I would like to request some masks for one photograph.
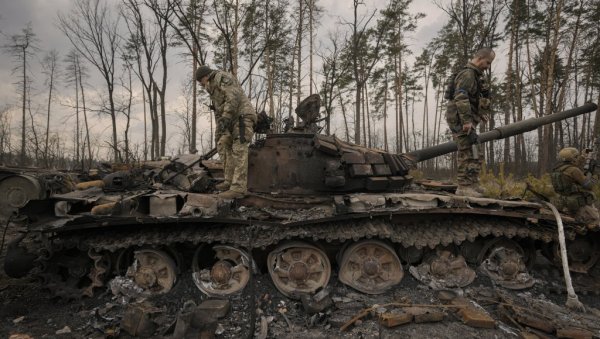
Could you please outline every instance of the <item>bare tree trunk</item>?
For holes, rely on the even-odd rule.
[[[158,111],[158,107],[156,104],[158,100],[158,92],[156,86],[152,86],[153,94],[152,92],[153,98],[153,102],[155,103],[153,107],[151,107],[152,113],[152,127],[153,155],[153,160],[159,159],[160,155],[159,130]]]
[[[77,58],[77,62],[79,81],[78,81],[81,93],[82,103],[82,107],[84,120],[87,146],[88,154],[88,169],[91,168],[93,160],[91,148],[89,128],[87,116],[87,112],[85,100],[85,94],[83,84],[82,72],[80,68],[80,62]],[[85,142],[84,147],[85,149]]]
[[[193,154],[197,152],[196,143],[196,137],[197,115],[197,102],[198,98],[197,83],[195,76],[197,69],[197,58],[194,57],[192,61],[193,72],[192,75],[192,110],[190,139],[189,152]],[[197,49],[194,43],[194,53],[197,53]]]
[[[22,89],[23,93],[22,100],[22,117],[21,140],[20,166],[25,166],[26,144],[26,113],[27,91],[27,76],[26,74],[27,64],[26,60],[27,56],[27,49],[28,43],[24,45],[22,53],[23,53],[23,67],[22,65],[23,71],[22,75],[23,77],[23,85]]]
[[[81,70],[79,66],[79,60],[76,56],[76,74],[75,72],[77,78],[75,83],[76,97],[76,117],[75,140],[75,148],[76,152],[75,157],[75,163],[79,163],[80,159],[80,125],[79,121],[80,117],[79,100],[79,91],[78,89],[81,78],[80,74]]]
[[[57,54],[55,50],[54,50],[49,53],[47,61],[49,62],[48,66],[49,76],[49,89],[47,109],[47,116],[45,137],[44,150],[44,162],[47,168],[50,167],[49,159],[48,154],[49,138],[50,126],[51,108],[52,96],[54,84],[54,76],[56,65]]]
[[[504,126],[510,124],[510,117],[511,113],[514,117],[515,111],[515,98],[513,90],[513,67],[512,69],[513,61],[513,56],[515,49],[516,21],[516,17],[517,13],[512,13],[510,21],[510,36],[508,58],[508,67],[506,73],[506,88],[505,90],[508,95],[509,102],[510,106],[510,111],[505,112]],[[510,161],[510,138],[504,138],[504,152],[503,161],[506,167],[508,166]],[[517,9],[519,5],[515,5],[513,8]]]
[[[365,106],[366,100],[363,99],[360,103],[361,107],[362,117],[362,132],[363,140],[364,140],[363,144],[369,147],[370,147],[370,134],[367,133],[367,127],[369,126],[369,122],[367,117],[366,112]],[[366,99],[366,83],[365,85],[362,89],[361,97]]]
[[[147,108],[145,94],[146,96],[146,91],[142,90],[143,101],[144,119],[144,145],[143,147],[144,161],[147,161],[148,159],[147,129]],[[196,97],[194,97],[194,100],[196,100]]]
[[[232,49],[231,53],[232,57],[231,64],[232,62],[232,70],[233,76],[237,78],[239,65],[239,60],[238,62],[239,56],[239,42],[238,31],[239,15],[240,7],[239,0],[235,0],[234,13],[234,24],[232,28],[232,44],[231,49]]]
[[[298,73],[296,74],[297,78],[296,89],[296,105],[300,104],[301,98],[301,78],[302,56],[302,40],[304,20],[304,4],[305,0],[298,0],[299,8],[298,16],[297,39],[296,51],[297,55],[297,69]]]
[[[313,84],[314,86],[313,77],[313,51],[314,45],[313,41],[314,33],[313,28],[314,30],[314,12],[315,0],[308,0],[309,14],[309,95],[313,95]]]
[[[561,13],[564,0],[558,0],[556,9],[551,43],[548,57],[547,62],[545,102],[546,115],[552,114],[554,113],[553,100],[553,85],[555,77],[554,68],[559,40],[559,32],[561,25]],[[554,151],[554,147],[552,138],[553,130],[552,124],[548,124],[544,126],[544,142],[542,145],[540,155],[540,171],[545,171],[549,165]]]
[[[347,119],[345,106],[343,100],[342,94],[340,89],[338,86],[338,95],[340,103],[341,111],[342,109],[342,114],[344,122],[345,130],[345,141],[348,142],[350,141],[349,138],[350,133]]]
[[[387,106],[388,98],[388,74],[386,69],[385,76],[385,87],[384,94],[383,119],[384,141],[384,149],[385,151],[389,151],[388,144],[387,123],[387,114],[388,104]]]

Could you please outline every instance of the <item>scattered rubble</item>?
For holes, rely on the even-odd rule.
[[[201,337],[233,338],[246,337],[252,329],[256,338],[323,338],[341,336],[350,338],[429,337],[451,337],[542,338],[546,337],[589,338],[600,336],[600,312],[596,309],[600,304],[600,297],[591,294],[585,297],[587,313],[572,312],[564,307],[564,295],[548,294],[543,285],[520,293],[497,286],[488,278],[478,278],[468,289],[436,290],[429,288],[416,288],[419,284],[415,279],[407,278],[402,286],[380,295],[359,294],[333,279],[327,287],[312,295],[303,296],[298,300],[289,299],[278,293],[270,283],[267,275],[254,275],[254,288],[247,287],[242,293],[224,298],[208,298],[197,291],[191,278],[180,280],[169,294],[143,297],[132,281],[125,278],[115,279],[106,292],[96,299],[83,299],[80,303],[62,303],[56,306],[45,293],[37,297],[47,310],[57,308],[50,321],[47,316],[41,317],[34,308],[27,315],[9,314],[0,331],[0,336],[13,339],[25,339],[47,335],[65,337],[118,337],[124,335],[134,337],[166,337],[170,338]],[[21,299],[6,294],[15,288],[10,286],[6,292],[0,292],[3,302],[16,303]],[[39,293],[32,288],[28,293]]]

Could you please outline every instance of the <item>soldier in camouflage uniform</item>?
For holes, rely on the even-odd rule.
[[[593,182],[591,177],[586,177],[581,169],[584,159],[576,148],[569,147],[561,150],[558,155],[559,162],[554,168],[551,174],[552,185],[554,189],[559,195],[556,204],[560,209],[575,217],[579,221],[586,224],[591,229],[595,229],[599,227],[600,223],[600,215],[597,208],[594,206],[595,196],[591,189]]]
[[[218,70],[214,70],[204,65],[199,67],[196,73],[196,78],[209,94],[214,108],[217,126],[215,134],[218,153],[223,161],[225,181],[217,186],[217,190],[226,191],[219,194],[222,199],[230,199],[242,197],[247,193],[248,153],[248,146],[253,136],[256,119],[256,113],[249,99],[244,93],[236,78],[229,73]]]
[[[485,94],[490,92],[483,80],[483,71],[489,68],[495,57],[493,50],[489,48],[483,48],[476,52],[471,61],[453,78],[451,93],[447,94],[448,101],[446,115],[447,122],[453,134],[453,138],[458,145],[458,172],[457,177],[458,185],[457,194],[479,197],[482,196],[478,183],[479,174],[483,161],[483,149],[479,143],[474,143],[476,128],[480,121],[486,121],[487,117],[486,113],[489,109],[489,100]]]

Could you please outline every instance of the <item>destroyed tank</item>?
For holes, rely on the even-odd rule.
[[[196,286],[208,296],[225,296],[241,292],[257,272],[268,273],[275,287],[285,296],[295,298],[316,293],[326,287],[333,276],[355,290],[369,294],[382,293],[400,284],[407,271],[422,283],[433,288],[467,287],[478,274],[486,274],[499,285],[514,289],[531,287],[535,282],[529,271],[538,251],[558,263],[557,218],[540,202],[467,197],[454,194],[454,186],[415,181],[408,172],[419,162],[456,151],[456,144],[451,142],[403,154],[394,154],[349,143],[332,136],[317,134],[318,99],[303,102],[297,111],[304,121],[284,134],[270,134],[250,145],[248,193],[243,199],[221,200],[213,188],[223,178],[219,162],[197,155],[184,155],[169,161],[148,162],[81,182],[72,190],[51,185],[39,173],[3,172],[1,186],[3,210],[11,213],[10,222],[22,232],[8,246],[4,267],[8,276],[19,277],[29,274],[39,277],[43,287],[61,297],[72,298],[90,296],[114,277],[128,278],[147,293],[167,293],[179,280],[192,278]],[[587,229],[570,217],[562,214],[568,245],[571,271],[594,275],[600,255],[598,233]],[[577,108],[496,128],[479,136],[479,142],[486,142],[530,131],[540,126],[597,110],[596,104],[589,103]]]

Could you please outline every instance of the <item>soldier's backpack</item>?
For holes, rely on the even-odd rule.
[[[444,99],[449,100],[455,99],[454,98],[455,88],[455,81],[456,77],[458,74],[458,72],[454,72],[447,78],[446,83],[444,95]]]
[[[572,180],[563,173],[568,168],[573,165],[568,164],[564,164],[557,167],[552,171],[551,176],[551,182],[554,189],[556,193],[563,195],[567,195],[578,192],[578,191]]]

